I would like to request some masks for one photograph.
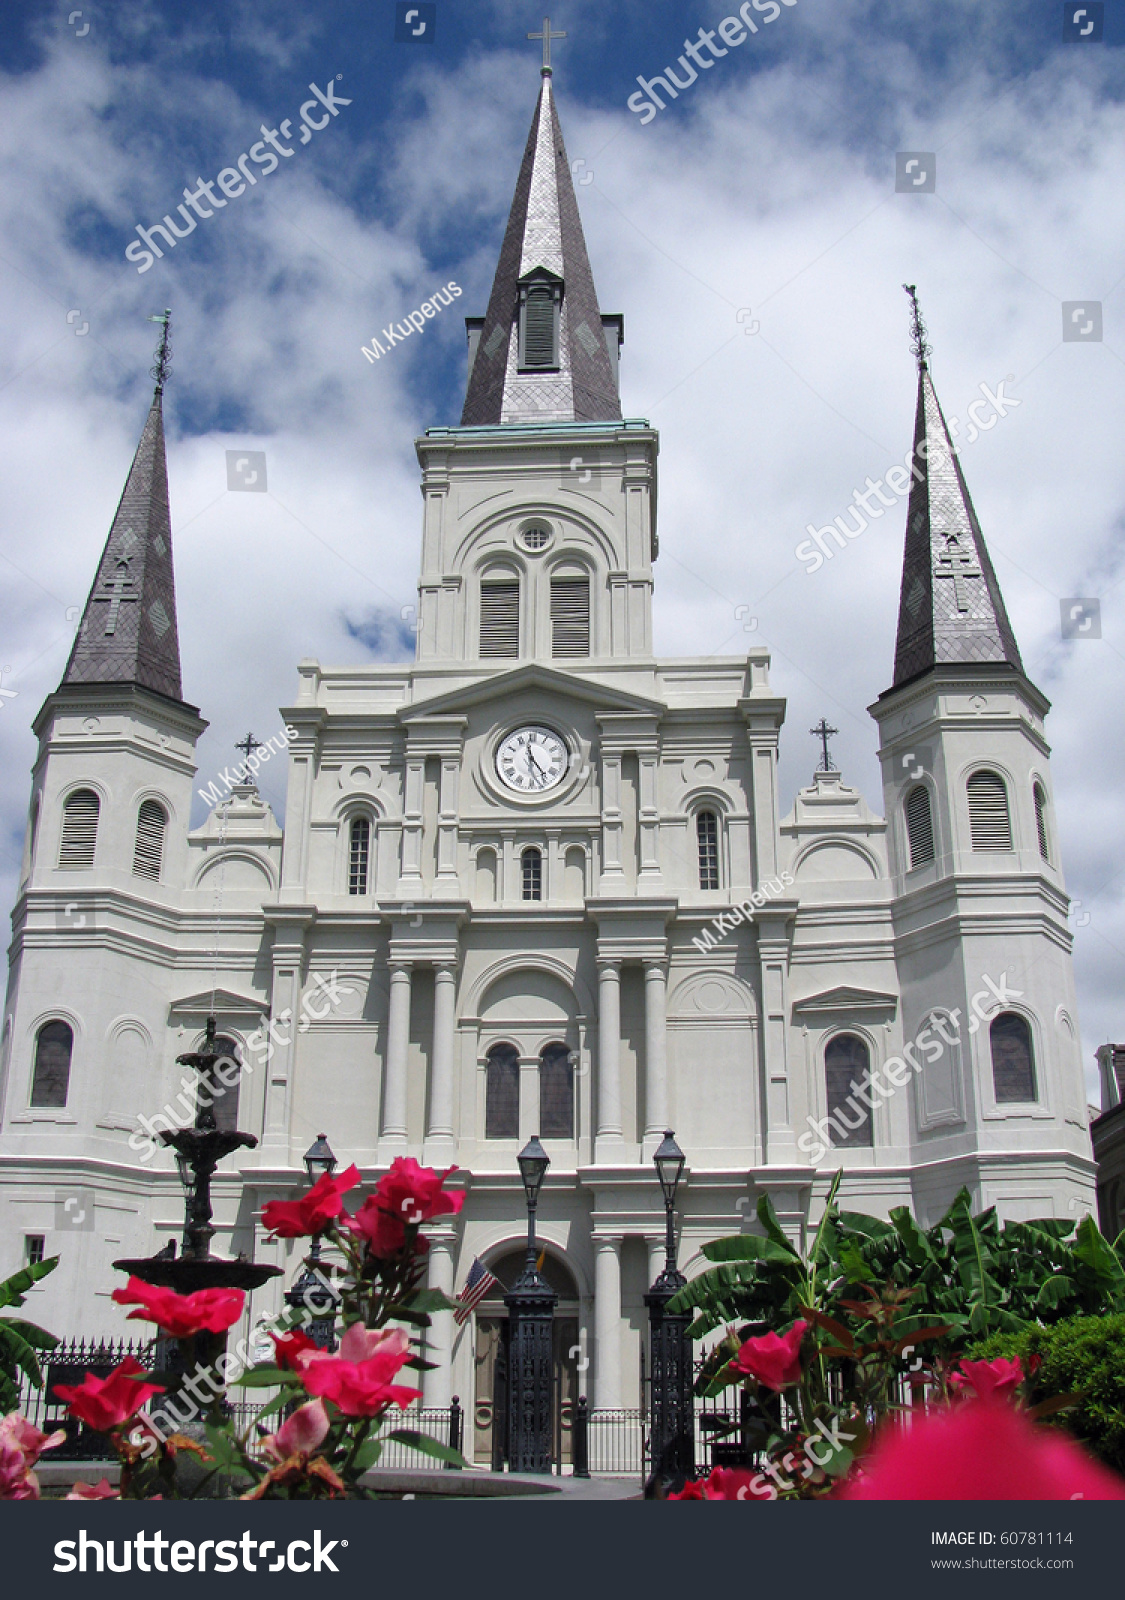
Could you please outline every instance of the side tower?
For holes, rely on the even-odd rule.
[[[879,725],[890,864],[895,890],[895,951],[901,989],[903,1038],[914,1054],[912,1135],[915,1197],[920,1213],[934,1215],[962,1183],[981,1205],[1000,1204],[1005,1218],[1068,1213],[1070,1200],[1093,1205],[1094,1179],[1086,1117],[1069,932],[1044,723],[1050,704],[1026,676],[996,577],[930,373],[924,329],[911,288],[919,387],[893,686],[869,709]]]
[[[175,965],[177,910],[188,871],[187,836],[196,743],[206,724],[182,696],[162,408],[169,350],[166,316],[154,397],[61,683],[33,723],[39,740],[19,894],[14,910],[0,1083],[5,1203],[2,1227],[8,1262],[22,1250],[57,1252],[66,1233],[66,1284],[50,1279],[43,1288],[60,1324],[111,1282],[109,1262],[122,1239],[133,1241],[148,1177],[125,1146],[139,1113],[156,1101],[167,1028],[167,998],[160,977]]]

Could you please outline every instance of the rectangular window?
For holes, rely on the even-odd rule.
[[[541,852],[536,848],[530,848],[523,851],[521,859],[522,873],[522,898],[526,901],[538,901],[542,899],[542,861]]]
[[[26,1235],[25,1240],[25,1257],[28,1265],[40,1264],[45,1258],[45,1235]]]
[[[719,888],[719,867],[717,817],[710,811],[703,811],[696,816],[699,869],[699,885],[701,890],[715,890]]]
[[[519,580],[486,581],[481,584],[480,637],[480,658],[517,658],[519,654]]]
[[[361,817],[353,820],[351,827],[349,866],[349,895],[362,896],[367,894],[369,851],[370,845],[370,824],[367,818]]]
[[[551,579],[550,594],[552,633],[552,653],[555,658],[576,658],[590,656],[590,586],[588,577],[558,577]]]
[[[539,284],[527,289],[522,309],[520,333],[520,358],[519,365],[522,370],[553,370],[558,368],[557,337],[558,308],[553,291],[549,285]]]

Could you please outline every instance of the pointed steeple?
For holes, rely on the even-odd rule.
[[[108,537],[61,685],[134,684],[177,701],[182,701],[162,401],[163,386],[169,371],[168,313],[163,315],[164,331],[153,373],[157,381],[151,408]]]
[[[541,89],[526,146],[486,316],[468,321],[474,340],[462,426],[541,421],[616,421],[621,419],[616,367],[622,328],[621,317],[601,317],[569,166],[554,102],[550,66],[543,67]],[[542,354],[521,346],[521,301],[527,301],[528,289],[537,290],[543,302],[552,297],[554,348],[541,366]]]
[[[894,673],[895,688],[939,667],[1006,666],[1022,674],[1022,662],[985,542],[929,371],[925,330],[912,286],[904,286],[912,299],[914,349],[920,371],[914,440],[913,480],[909,501]]]

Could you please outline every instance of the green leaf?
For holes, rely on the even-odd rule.
[[[845,1242],[840,1245],[839,1258],[850,1283],[856,1284],[870,1282],[873,1276],[872,1268],[858,1248],[849,1242]]]
[[[235,1441],[224,1429],[211,1423],[204,1423],[204,1430],[213,1467],[219,1471],[244,1470],[242,1460]]]
[[[749,1262],[766,1261],[789,1264],[798,1258],[792,1247],[788,1244],[783,1248],[770,1238],[764,1238],[754,1235],[736,1235],[712,1241],[702,1247],[702,1253],[706,1259],[717,1263],[741,1261]]]
[[[293,1401],[293,1394],[287,1390],[283,1390],[265,1404],[257,1413],[254,1419],[254,1423],[262,1421],[278,1412]]]
[[[890,1212],[890,1219],[909,1259],[914,1265],[934,1264],[936,1259],[928,1239],[906,1207],[895,1207]]]
[[[22,1305],[25,1294],[35,1283],[52,1272],[58,1264],[59,1256],[54,1256],[41,1262],[27,1265],[0,1283],[0,1307],[11,1305]]]
[[[291,1386],[300,1384],[300,1378],[296,1373],[273,1366],[266,1366],[247,1369],[231,1386],[245,1388],[272,1387],[282,1384]]]
[[[1104,1238],[1091,1216],[1087,1215],[1079,1222],[1073,1253],[1091,1276],[1098,1291],[1111,1301],[1115,1309],[1121,1310],[1125,1304],[1125,1271],[1116,1253]]]
[[[420,1289],[409,1296],[402,1304],[419,1313],[430,1313],[440,1311],[457,1309],[457,1302],[438,1289]]]
[[[800,1261],[800,1255],[780,1227],[769,1194],[762,1194],[757,1201],[757,1216],[768,1237],[794,1260]]]
[[[373,1435],[366,1440],[357,1453],[352,1463],[352,1469],[357,1476],[375,1466],[380,1458],[383,1450],[383,1439],[377,1435]]]
[[[460,1452],[429,1436],[413,1430],[395,1429],[382,1437],[405,1444],[435,1459],[451,1463],[455,1466],[468,1469],[469,1464]]]

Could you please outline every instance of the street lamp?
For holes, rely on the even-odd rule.
[[[505,1300],[509,1315],[508,1459],[510,1470],[534,1473],[550,1473],[552,1466],[553,1319],[558,1297],[539,1273],[536,1260],[536,1215],[540,1188],[550,1161],[537,1136],[533,1136],[517,1158],[526,1198],[528,1219],[527,1248],[524,1268]]]
[[[302,1158],[311,1185],[315,1184],[320,1177],[331,1174],[337,1166],[338,1162],[328,1142],[325,1134],[319,1133],[316,1140]]]
[[[321,1268],[321,1233],[313,1233],[309,1255],[305,1261],[304,1270],[284,1297],[288,1305],[295,1311],[303,1310],[311,1316],[308,1328],[309,1336],[319,1348],[332,1352],[336,1349],[335,1320],[338,1301]],[[310,1185],[334,1171],[339,1163],[324,1134],[320,1133],[303,1158]]]
[[[686,1159],[671,1130],[667,1130],[653,1158],[665,1206],[665,1265],[645,1298],[650,1320],[651,1418],[651,1459],[653,1472],[665,1477],[687,1476],[694,1472],[694,1425],[692,1389],[692,1347],[687,1337],[688,1315],[667,1313],[668,1303],[687,1281],[676,1265],[675,1202]]]

